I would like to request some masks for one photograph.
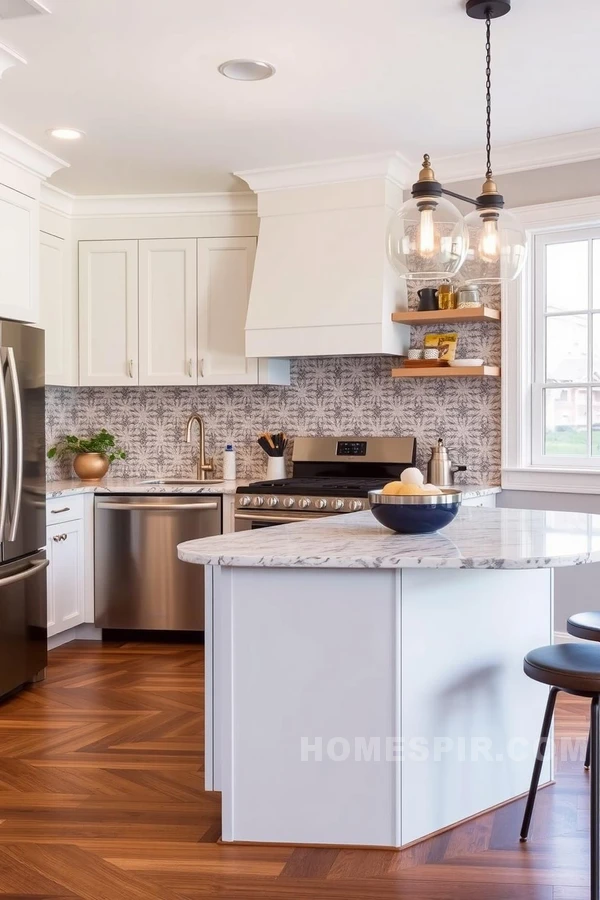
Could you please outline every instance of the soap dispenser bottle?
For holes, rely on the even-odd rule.
[[[223,455],[223,479],[227,481],[236,479],[236,455],[233,443],[229,442],[226,445]]]

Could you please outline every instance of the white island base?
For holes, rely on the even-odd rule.
[[[527,650],[552,642],[552,570],[548,568],[310,568],[265,567],[222,560],[206,569],[207,732],[206,789],[222,791],[223,841],[401,847],[527,792],[548,689],[524,677],[521,663]],[[550,780],[549,759],[540,783]],[[199,562],[205,542],[195,542]]]

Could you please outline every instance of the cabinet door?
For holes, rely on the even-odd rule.
[[[256,244],[256,238],[211,238],[198,240],[198,384],[233,384],[256,383],[258,379],[258,360],[245,357],[245,325]]]
[[[196,272],[196,239],[191,239],[140,240],[139,248],[139,383],[143,385],[185,385],[196,384],[197,374],[197,295]]]
[[[39,205],[34,199],[4,186],[0,184],[0,245],[2,249],[0,256],[0,318],[6,318],[29,322],[38,322],[39,313]]]
[[[47,579],[48,605],[48,636],[52,636],[84,622],[84,532],[82,519],[47,527],[47,553],[49,560]]]
[[[50,385],[74,385],[78,384],[75,296],[70,282],[69,261],[69,248],[64,240],[51,234],[40,232],[40,325],[45,329],[46,347],[45,361],[46,383]]]
[[[134,240],[120,241],[84,241],[79,243],[79,305],[80,385],[124,386],[138,384],[138,242]]]

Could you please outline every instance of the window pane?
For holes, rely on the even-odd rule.
[[[588,380],[588,317],[585,315],[573,316],[547,317],[546,322],[546,381],[579,382]]]
[[[595,240],[592,242],[593,250],[593,254],[592,258],[593,262],[593,306],[596,308],[600,308],[600,240]]]
[[[600,382],[600,313],[592,315],[593,347],[592,372],[591,377],[592,381]],[[597,275],[600,277],[600,268]]]
[[[573,242],[552,244],[546,245],[546,308],[548,312],[556,312],[587,309],[589,305],[588,292],[588,241],[574,241]]]
[[[545,454],[551,456],[587,456],[588,451],[587,440],[587,388],[576,388],[567,387],[560,389],[545,389]]]
[[[600,456],[600,389],[594,388],[592,391],[592,438],[592,456]]]

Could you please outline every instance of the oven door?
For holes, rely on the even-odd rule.
[[[328,514],[322,512],[314,513],[298,513],[258,511],[246,511],[236,510],[234,518],[235,520],[235,532],[239,531],[252,530],[279,525],[302,522],[322,518]]]

